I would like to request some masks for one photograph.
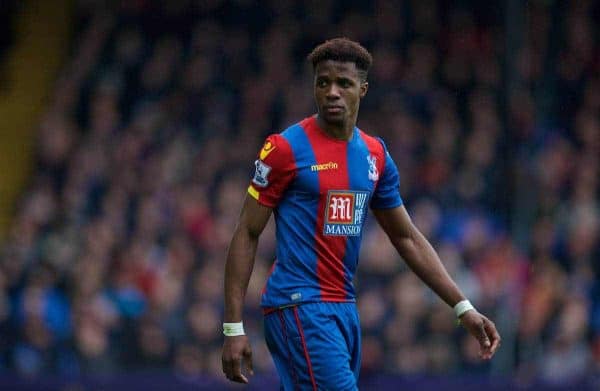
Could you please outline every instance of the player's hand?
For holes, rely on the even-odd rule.
[[[501,338],[493,322],[486,317],[475,310],[469,310],[460,317],[460,322],[467,331],[478,340],[480,347],[479,356],[483,359],[488,360],[492,357],[499,346],[500,346]]]
[[[253,375],[252,353],[249,341],[247,335],[237,336],[225,337],[222,353],[222,368],[225,375],[231,381],[248,384],[248,379],[242,372],[242,360],[246,367],[247,374]]]

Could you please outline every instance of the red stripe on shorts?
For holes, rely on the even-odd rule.
[[[315,380],[314,375],[307,348],[306,343],[305,337],[303,331],[299,317],[297,307],[293,307],[294,313],[295,318],[298,329],[303,347],[305,357],[308,367],[309,374],[312,384],[314,391],[317,391],[316,381]]]
[[[284,317],[282,311],[283,310],[278,310],[277,313],[279,317],[281,325],[282,332],[284,337],[285,344],[288,352],[288,358],[292,371],[292,375],[294,379],[294,383],[297,388],[299,384],[296,372],[294,367],[294,363],[289,345],[286,328]]]

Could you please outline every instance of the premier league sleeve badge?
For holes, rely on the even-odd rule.
[[[257,159],[255,162],[255,173],[252,182],[257,186],[262,188],[267,187],[269,183],[268,176],[271,170],[271,167],[267,165],[261,160]]]

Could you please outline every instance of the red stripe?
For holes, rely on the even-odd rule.
[[[316,383],[309,356],[303,331],[299,317],[297,307],[293,307],[294,313],[295,318],[299,333],[301,337],[301,340],[303,347],[305,357],[308,367],[309,375],[312,383],[313,389],[316,391],[317,389]]]
[[[385,168],[386,157],[384,148],[380,141],[376,138],[369,135],[365,133],[361,130],[359,130],[359,134],[365,143],[370,154],[373,155],[377,158],[376,165],[380,178]],[[377,186],[378,180],[375,183],[375,187]]]
[[[249,183],[252,187],[259,195],[257,201],[261,204],[273,208],[276,206],[283,195],[287,187],[297,174],[296,169],[296,164],[291,146],[287,140],[280,134],[273,134],[268,137],[266,142],[271,142],[273,147],[270,153],[261,160],[272,169],[268,175],[268,184],[264,187],[257,186],[254,182]],[[260,152],[258,157],[260,158]]]
[[[295,388],[299,386],[297,375],[293,364],[294,364],[292,357],[291,351],[289,346],[286,329],[284,318],[281,310],[277,311],[280,320],[282,332],[284,337],[285,343],[288,353],[288,359],[291,367],[294,380]]]
[[[313,117],[303,123],[308,138],[313,150],[317,164],[324,164],[330,162],[336,162],[339,168],[318,171],[319,190],[320,196],[317,211],[317,220],[315,230],[315,249],[317,257],[317,275],[321,291],[321,298],[325,301],[344,301],[348,298],[345,288],[345,281],[343,260],[345,255],[347,238],[343,236],[327,236],[323,234],[325,218],[328,209],[327,200],[328,190],[349,190],[349,179],[347,159],[347,142],[333,139],[320,129]]]

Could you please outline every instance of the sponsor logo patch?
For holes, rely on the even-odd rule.
[[[327,198],[327,208],[325,211],[324,235],[343,236],[359,236],[362,229],[362,225],[365,215],[368,196],[369,193],[365,191],[329,191]]]
[[[271,167],[267,165],[261,160],[255,160],[255,173],[252,182],[256,185],[260,187],[266,187],[269,183],[267,178],[271,170]]]

